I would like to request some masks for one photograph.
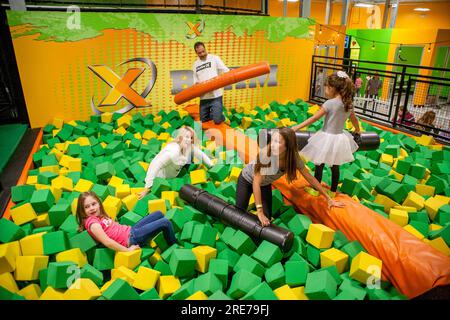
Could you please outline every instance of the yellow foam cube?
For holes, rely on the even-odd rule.
[[[179,279],[173,276],[160,276],[159,281],[158,287],[158,291],[160,298],[165,299],[179,289],[181,286]]]
[[[116,197],[120,199],[127,197],[130,193],[131,192],[130,187],[128,184],[123,184],[118,186],[117,185],[115,192],[116,190]]]
[[[131,211],[135,206],[139,199],[137,195],[134,193],[132,193],[125,197],[121,200],[123,204],[127,209],[127,210]],[[131,193],[131,188],[130,191]]]
[[[161,273],[159,271],[144,267],[139,267],[136,276],[132,285],[135,288],[145,291],[155,287],[156,284],[159,279]]]
[[[422,136],[418,137],[415,138],[417,143],[424,146],[429,146],[435,143],[434,137],[426,135],[420,135]]]
[[[242,118],[241,127],[244,129],[246,129],[251,126],[251,125],[253,121],[253,119],[249,117],[244,117]]]
[[[64,191],[72,192],[73,190],[73,183],[72,179],[62,175],[60,175],[51,181],[51,186],[57,188],[58,188]]]
[[[113,113],[107,112],[105,112],[101,114],[101,119],[102,123],[109,123],[111,122],[113,117]]]
[[[59,161],[57,162],[61,161],[62,157],[64,156],[64,152],[61,151],[55,148],[52,148],[50,152],[48,153],[50,154],[54,154],[56,158]]]
[[[206,141],[205,146],[206,149],[212,152],[214,152],[216,150],[217,146],[215,141]]]
[[[101,286],[100,290],[102,293],[103,294],[108,288],[115,280],[116,279],[112,279],[104,283],[102,287]]]
[[[334,235],[334,230],[322,224],[311,224],[308,230],[306,241],[315,247],[319,249],[330,248],[333,241]]]
[[[153,254],[154,255],[150,256],[149,261],[153,267],[159,260],[162,260],[162,258],[160,254],[161,253],[156,250]]]
[[[114,279],[121,278],[127,282],[131,285],[134,283],[136,277],[136,273],[132,270],[129,269],[124,266],[120,266],[120,267],[111,270],[111,279]]]
[[[40,297],[39,300],[64,300],[64,291],[59,289],[55,289],[49,286],[44,290],[44,291]]]
[[[73,190],[81,193],[90,191],[94,185],[94,183],[88,180],[84,179],[79,179]]]
[[[39,168],[39,171],[40,173],[45,172],[52,172],[58,174],[59,172],[59,166],[57,165],[53,165],[51,166],[43,166]]]
[[[157,140],[163,141],[167,141],[170,137],[170,133],[166,132],[163,132],[159,134],[157,138]]]
[[[90,146],[91,144],[89,138],[85,137],[78,137],[75,141],[75,143],[79,144],[81,146]]]
[[[390,209],[396,206],[397,206],[401,205],[397,203],[388,197],[381,194],[377,194],[375,199],[374,202],[375,203],[380,204],[384,206],[384,210],[387,214],[388,213]]]
[[[63,155],[60,160],[59,163],[61,166],[68,167],[71,159],[74,159],[71,156],[67,155]]]
[[[108,182],[109,187],[110,186],[114,186],[112,187],[116,188],[121,185],[122,185],[124,180],[123,179],[116,176],[112,176]]]
[[[40,214],[32,223],[35,228],[43,227],[51,225],[50,224],[48,213],[43,213],[45,214]]]
[[[394,159],[392,155],[383,153],[380,158],[380,162],[386,164],[390,166],[394,165],[393,164]]]
[[[440,207],[441,207],[448,203],[447,202],[446,200],[441,198],[431,197],[432,198],[428,198],[424,203],[424,206],[431,220],[434,221],[436,215]]]
[[[279,300],[299,300],[298,297],[298,295],[286,284],[274,290],[273,291]]]
[[[63,262],[68,261],[76,263],[80,268],[84,266],[87,262],[87,258],[84,252],[81,251],[80,248],[75,248],[60,252],[56,255],[56,262]]]
[[[34,209],[30,203],[27,203],[20,206],[14,208],[10,210],[11,217],[13,221],[16,225],[22,225],[37,219],[37,215]]]
[[[231,170],[230,174],[229,175],[229,181],[233,181],[235,182],[237,181],[240,174],[242,170],[242,169],[237,167],[233,167]]]
[[[91,279],[87,278],[78,278],[67,290],[64,294],[64,300],[94,300],[101,296],[101,291],[97,286]]]
[[[196,266],[196,270],[197,270],[203,273],[207,272],[209,265],[210,260],[216,258],[217,254],[217,249],[213,248],[209,246],[198,246],[192,249],[192,250],[197,260]]]
[[[171,207],[177,204],[176,203],[179,193],[175,191],[162,191],[161,194],[161,199],[170,201],[169,202]]]
[[[139,249],[137,250],[121,252],[116,252],[114,260],[114,268],[118,268],[121,266],[123,266],[129,269],[133,269],[139,265],[141,263],[141,259],[140,259],[142,251],[143,250]]]
[[[424,238],[424,235],[412,226],[408,224],[402,228],[407,231],[421,240]]]
[[[404,177],[405,176],[399,173],[394,170],[391,170],[389,173],[389,175],[394,175],[397,181],[401,182],[403,179]]]
[[[410,212],[417,212],[417,209],[415,207],[403,206],[394,206],[393,209],[396,209],[405,211],[409,213]]]
[[[170,123],[168,122],[166,122],[160,126],[164,127],[163,128],[167,130],[167,129],[171,127]]]
[[[405,206],[409,206],[414,207],[418,210],[420,210],[424,207],[425,199],[414,191],[410,191],[408,194],[407,198],[404,201],[402,205]]]
[[[206,171],[204,170],[193,170],[195,171],[191,171],[190,174],[191,184],[195,185],[196,184],[202,184],[207,182],[207,178]]]
[[[42,190],[46,189],[50,190],[51,188],[51,186],[40,184],[36,184],[35,187],[36,190]]]
[[[38,300],[42,294],[42,292],[40,286],[36,284],[31,284],[23,288],[19,291],[16,293],[22,296],[27,300]]]
[[[59,188],[54,187],[50,187],[50,189],[55,198],[55,202],[58,202],[62,195],[63,190]]]
[[[106,199],[103,201],[103,205],[106,213],[108,214],[111,219],[115,220],[115,219],[117,215],[120,211],[122,206],[122,202],[119,198],[108,195]]]
[[[441,252],[445,255],[450,256],[450,249],[447,245],[445,241],[442,237],[439,237],[429,241],[429,244]]]
[[[364,284],[366,284],[370,276],[372,279],[381,280],[382,261],[375,257],[364,252],[360,252],[357,256],[352,259],[351,266],[349,276],[354,279]]]
[[[406,226],[408,223],[409,219],[408,212],[401,210],[391,208],[389,214],[389,219],[397,224],[402,227]]]
[[[117,128],[119,129],[114,130],[115,133],[123,136],[124,135],[128,132],[127,131],[125,128],[121,127]],[[129,141],[129,140],[127,140],[126,142],[128,145]]]
[[[13,242],[2,244],[0,246],[0,274],[7,272],[11,272],[15,270],[16,266],[16,261],[17,257],[21,255],[21,252],[20,245],[19,241],[15,241]]]
[[[39,277],[39,271],[43,269],[47,268],[49,257],[47,256],[37,255],[35,256],[18,256],[16,260],[16,267],[14,275],[15,279],[19,281],[28,281],[37,280]]]
[[[433,223],[429,225],[429,229],[430,233],[431,231],[435,231],[443,228],[442,226],[435,224],[434,225]]]
[[[148,170],[149,164],[149,163],[141,161],[139,162],[138,162],[142,168],[146,171]]]
[[[72,200],[71,207],[71,211],[73,215],[76,215],[76,213],[78,202],[78,198],[76,198]]]
[[[156,199],[154,200],[149,200],[148,203],[148,209],[150,213],[152,213],[156,211],[161,211],[164,215],[167,211],[167,207],[166,202],[164,199]]]
[[[292,293],[297,297],[297,300],[309,300],[309,299],[305,293],[304,291],[305,289],[304,285],[299,287],[291,288]]]
[[[208,298],[208,297],[205,293],[201,291],[198,291],[196,292],[187,298],[185,299],[188,300],[207,300]]]
[[[441,195],[437,195],[433,197],[437,199],[441,201],[442,201],[447,204],[450,204],[450,197]]]
[[[19,240],[20,245],[21,249],[22,255],[27,256],[38,256],[43,255],[43,240],[42,238],[45,233],[46,232],[40,232],[42,233],[33,234],[25,237]]]
[[[335,248],[332,248],[320,253],[321,268],[327,267],[330,266],[336,266],[337,269],[339,273],[341,273],[345,272],[348,268],[348,260],[349,258],[347,254]]]
[[[17,293],[19,290],[19,289],[15,280],[12,274],[8,272],[6,272],[1,274],[0,275],[0,287],[2,287],[13,293]]]
[[[415,192],[418,194],[422,196],[434,196],[435,191],[435,187],[434,186],[430,186],[423,184],[417,184],[415,188]]]
[[[38,176],[28,176],[26,182],[27,185],[33,185],[37,184],[37,180]]]
[[[125,129],[129,127],[131,123],[132,117],[128,115],[124,115],[117,119],[117,123],[118,127],[120,127],[125,128]]]
[[[151,130],[146,130],[143,135],[143,138],[147,140],[149,140],[153,138],[156,138],[157,136],[157,134]]]

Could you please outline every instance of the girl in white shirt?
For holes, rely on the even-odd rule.
[[[166,145],[153,159],[149,166],[145,180],[145,190],[139,194],[139,199],[143,198],[147,194],[148,194],[153,184],[153,180],[157,177],[164,178],[175,178],[186,164],[191,163],[192,155],[198,159],[209,168],[213,166],[211,159],[197,146],[194,143],[196,139],[194,130],[189,127],[185,126],[179,129],[177,136],[174,140]]]

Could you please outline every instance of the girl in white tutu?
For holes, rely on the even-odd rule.
[[[358,146],[349,132],[344,130],[346,120],[349,118],[355,129],[356,136],[360,135],[360,128],[352,106],[352,100],[354,89],[354,85],[348,75],[343,71],[339,71],[335,74],[329,75],[326,80],[325,89],[325,94],[328,99],[317,113],[297,126],[291,128],[296,131],[315,122],[325,115],[323,128],[315,134],[308,140],[308,144],[302,149],[301,154],[307,159],[311,161],[315,164],[315,178],[321,183],[323,170],[325,164],[331,167],[332,176],[331,191],[336,192],[340,174],[339,170],[339,166],[343,164],[354,160],[353,154],[358,148]]]

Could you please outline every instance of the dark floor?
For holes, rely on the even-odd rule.
[[[22,139],[14,153],[0,176],[0,217],[2,216],[5,210],[10,198],[11,192],[11,187],[16,185],[31,150],[34,144],[39,132],[40,128],[36,129],[27,129]]]

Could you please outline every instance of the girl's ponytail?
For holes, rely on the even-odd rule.
[[[335,74],[331,74],[327,79],[327,85],[332,88],[336,90],[337,93],[341,96],[343,104],[346,112],[347,112],[353,108],[353,98],[355,87],[352,81],[347,74],[343,71],[339,71]]]

